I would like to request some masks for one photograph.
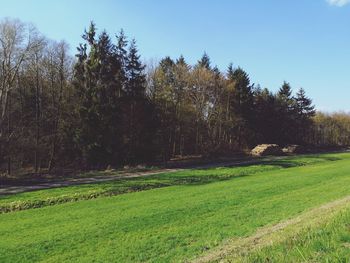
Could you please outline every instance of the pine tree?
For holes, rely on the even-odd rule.
[[[316,112],[314,107],[312,104],[312,100],[306,96],[304,88],[300,88],[297,93],[295,98],[296,104],[295,109],[296,107],[296,111],[297,117],[296,116],[297,137],[298,143],[300,143],[304,144],[309,142],[310,140],[309,136],[312,124],[312,119],[311,119],[315,114]]]
[[[182,54],[176,61],[177,66],[178,65],[185,66],[187,67],[188,66],[186,62],[184,57],[183,56]]]
[[[252,109],[253,97],[252,88],[248,74],[242,69],[238,68],[232,72],[230,77],[231,77],[234,84],[233,98],[234,110],[237,114],[241,115],[245,118],[248,118],[249,114],[250,113]]]
[[[128,43],[127,38],[123,30],[121,30],[119,34],[120,35],[116,35],[117,40],[116,49],[117,55],[123,66],[123,68],[126,67],[128,58],[127,57],[127,49]]]
[[[209,70],[210,68],[211,70],[211,63],[210,58],[206,52],[205,51],[202,57],[198,62],[197,65],[201,67],[203,67]]]
[[[276,142],[282,145],[287,144],[296,143],[295,138],[296,130],[295,121],[296,123],[295,108],[295,100],[292,95],[292,88],[288,82],[284,82],[279,90],[276,95],[276,118],[279,125],[279,130],[280,130],[278,138],[277,137]]]
[[[145,92],[146,84],[146,77],[144,71],[145,67],[141,62],[136,45],[136,41],[132,40],[130,44],[127,59],[126,72],[127,82],[125,88],[125,97],[121,99],[122,111],[122,131],[123,159],[125,163],[132,163],[146,161],[152,159],[154,155],[154,145],[153,143],[155,131],[157,127],[156,119],[154,110],[154,106],[150,102],[146,96]]]
[[[311,99],[306,96],[305,91],[303,88],[300,88],[297,93],[296,96],[296,105],[298,114],[304,118],[310,118],[314,116],[316,112]]]
[[[117,40],[116,49],[117,56],[121,64],[121,70],[119,73],[118,77],[121,81],[122,83],[122,89],[120,94],[118,95],[122,96],[122,91],[123,93],[126,89],[127,81],[126,71],[127,73],[128,56],[128,52],[127,48],[128,44],[127,38],[123,30],[121,30],[119,34],[120,35],[116,35]]]
[[[277,96],[281,99],[285,100],[289,100],[291,99],[292,91],[290,84],[286,82],[284,82],[278,92]]]
[[[91,22],[89,30],[82,36],[86,43],[81,45],[78,49],[78,61],[75,66],[74,83],[80,98],[80,107],[79,112],[81,121],[78,133],[79,144],[85,160],[87,164],[92,166],[114,164],[118,162],[117,158],[119,145],[118,140],[119,137],[118,132],[118,99],[122,83],[118,76],[121,70],[121,64],[115,51],[115,47],[111,42],[109,35],[104,30],[96,39],[96,26]]]
[[[279,124],[276,120],[275,106],[276,102],[275,96],[266,88],[262,89],[258,86],[254,91],[254,103],[253,120],[253,124],[255,135],[255,144],[268,143],[276,143],[277,136],[280,131]]]
[[[227,76],[228,77],[229,85],[230,114],[234,124],[234,128],[232,129],[237,142],[237,147],[240,148],[250,140],[250,133],[252,121],[251,119],[252,115],[253,105],[253,97],[252,86],[248,75],[242,68],[233,69],[232,64],[229,64]]]
[[[138,55],[138,49],[137,51],[136,41],[133,39],[130,44],[129,48],[128,57],[126,68],[127,72],[127,77],[126,94],[127,96],[138,97],[143,97],[145,94],[146,79],[144,71],[145,67],[141,62],[140,59],[140,55]]]

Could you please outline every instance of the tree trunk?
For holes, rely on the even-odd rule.
[[[39,146],[40,130],[40,126],[39,122],[40,116],[40,110],[39,91],[39,72],[38,59],[36,56],[36,87],[35,92],[36,96],[35,101],[35,106],[36,104],[35,111],[36,128],[35,143],[35,157],[34,155],[35,161],[35,173],[38,173],[39,169],[39,158],[40,160],[39,151]]]
[[[8,132],[7,141],[8,141],[7,148],[7,155],[8,153],[7,160],[7,174],[10,175],[11,173],[11,98],[9,93],[8,96],[8,129],[7,134]]]

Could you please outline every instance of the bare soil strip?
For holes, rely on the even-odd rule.
[[[162,170],[142,172],[124,173],[119,175],[101,176],[91,177],[75,178],[52,182],[46,182],[34,185],[16,186],[1,186],[0,191],[0,195],[6,195],[38,190],[46,189],[63,187],[68,186],[93,183],[104,182],[121,179],[142,177],[164,173],[169,173],[179,171],[183,169],[162,169]]]
[[[260,158],[245,160],[213,163],[201,165],[194,166],[186,168],[160,169],[161,170],[142,172],[138,172],[122,173],[119,175],[102,176],[90,177],[68,179],[59,181],[49,182],[45,182],[33,185],[14,186],[6,185],[0,185],[0,195],[7,195],[14,194],[31,191],[46,189],[63,187],[75,185],[96,183],[103,182],[111,181],[121,179],[142,177],[160,174],[163,173],[171,173],[185,170],[190,169],[205,169],[219,167],[227,167],[237,165],[241,165],[258,163],[264,161],[269,161],[287,158],[283,156],[284,157],[278,157]]]
[[[226,241],[225,244],[193,260],[192,262],[198,263],[211,262],[236,262],[245,255],[251,251],[277,243],[292,237],[296,232],[311,226],[319,225],[331,218],[336,213],[340,211],[341,209],[349,207],[350,203],[350,196],[331,202],[310,210],[298,216],[271,226],[268,226],[258,229],[254,235],[242,238],[237,238]]]

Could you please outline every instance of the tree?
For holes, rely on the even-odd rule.
[[[122,96],[122,92],[126,92],[127,76],[126,76],[128,61],[128,53],[127,49],[128,43],[127,38],[123,30],[121,30],[119,34],[120,35],[116,35],[117,40],[116,49],[117,56],[119,60],[121,65],[121,69],[118,74],[117,78],[121,80],[122,84],[122,88],[119,95],[120,97]]]
[[[315,113],[316,113],[315,108],[312,104],[312,100],[306,96],[304,88],[300,88],[297,93],[296,96],[295,101],[295,105],[297,117],[296,121],[298,132],[298,141],[301,143],[306,143],[310,140],[309,135],[310,137],[310,129],[312,125],[312,117],[314,117]]]
[[[252,86],[248,75],[243,69],[239,68],[233,70],[231,65],[228,72],[229,85],[232,85],[231,93],[230,98],[230,107],[231,115],[234,121],[234,126],[233,131],[234,135],[237,139],[237,145],[239,149],[244,145],[248,143],[251,131],[251,120],[253,109],[253,97]],[[243,139],[243,133],[246,136]]]
[[[151,97],[152,101],[155,105],[159,120],[160,124],[158,135],[160,137],[158,142],[163,160],[165,161],[174,154],[172,149],[176,143],[175,137],[174,132],[175,134],[177,120],[176,111],[176,103],[175,99],[176,81],[175,63],[170,57],[166,57],[161,60],[156,68],[153,73],[152,77],[152,95]]]
[[[210,58],[206,52],[203,53],[205,54],[203,54],[201,59],[198,61],[197,65],[200,67],[202,67],[209,70],[210,68],[211,70],[211,63]]]
[[[253,124],[255,136],[254,142],[255,144],[270,143],[276,143],[279,137],[280,128],[280,124],[278,121],[278,115],[276,109],[276,98],[273,93],[266,88],[262,89],[260,87],[256,87],[254,91],[254,99]]]
[[[144,72],[145,67],[140,61],[140,57],[138,54],[137,46],[136,45],[136,41],[133,39],[130,44],[129,49],[127,62],[126,69],[127,79],[126,92],[126,96],[139,97],[143,97],[145,94],[145,90],[146,78]]]
[[[11,173],[11,137],[13,136],[13,132],[11,118],[12,105],[11,98],[12,94],[16,88],[15,82],[16,80],[21,66],[31,53],[40,43],[37,37],[37,30],[32,26],[23,23],[18,20],[4,19],[0,24],[0,78],[1,82],[0,87],[0,155],[3,156],[4,146],[6,140],[7,158],[8,163],[6,172]],[[7,122],[7,129],[5,129],[5,122]]]
[[[58,43],[45,38],[33,28],[16,20],[3,20],[0,24],[0,171],[30,167],[30,171],[39,172],[44,169],[54,173],[63,167],[94,168],[104,168],[109,165],[116,166],[155,161],[161,158],[166,161],[173,157],[196,154],[204,156],[215,154],[231,154],[236,151],[241,151],[258,143],[333,145],[349,145],[349,118],[347,114],[316,114],[312,102],[301,88],[294,97],[290,84],[285,81],[277,93],[253,84],[245,71],[230,64],[225,74],[211,63],[209,56],[205,53],[195,65],[189,65],[182,55],[177,59],[166,57],[146,69],[141,61],[135,39],[129,42],[122,29],[113,41],[106,31],[98,32],[93,22],[83,34],[83,42],[79,45],[74,66],[65,42]]]
[[[292,89],[289,83],[284,82],[278,92],[276,96],[276,107],[277,115],[276,117],[278,121],[280,130],[279,135],[276,142],[283,145],[284,144],[295,143],[296,126],[295,119],[295,100],[292,96]]]
[[[96,40],[96,27],[92,22],[89,29],[83,36],[86,43],[78,48],[78,61],[75,67],[75,77],[74,84],[78,91],[81,105],[80,112],[81,123],[78,135],[83,155],[86,162],[91,165],[95,166],[113,164],[118,162],[119,147],[118,138],[120,138],[118,122],[118,113],[120,110],[118,107],[118,101],[124,80],[117,77],[122,74],[121,64],[117,54],[115,46],[112,43],[108,35],[104,30]]]
[[[58,145],[62,145],[62,142],[64,134],[64,114],[67,114],[65,109],[68,105],[68,101],[65,101],[68,95],[69,83],[71,71],[72,61],[68,54],[68,44],[63,41],[59,42],[51,42],[45,60],[45,66],[48,71],[47,75],[50,82],[49,89],[51,100],[51,105],[49,109],[50,116],[49,117],[51,123],[50,142],[51,143],[49,152],[48,169],[50,171],[55,167],[56,163],[57,155],[61,153],[63,149]]]
[[[195,114],[195,152],[196,154],[200,153],[203,149],[204,143],[206,139],[206,134],[202,131],[205,131],[207,127],[208,116],[209,110],[209,98],[213,89],[214,81],[214,74],[212,70],[208,69],[208,64],[203,64],[199,63],[192,69],[189,84],[188,95],[191,100]]]
[[[125,95],[121,100],[122,113],[121,117],[122,131],[123,163],[132,163],[152,160],[155,153],[154,140],[154,135],[158,124],[157,123],[154,106],[150,101],[146,95],[146,77],[144,72],[145,66],[141,63],[136,44],[136,40],[131,40],[127,57],[126,72],[126,77],[127,81],[126,86]]]

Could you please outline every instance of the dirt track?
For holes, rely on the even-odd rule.
[[[295,230],[300,230],[306,227],[322,224],[322,222],[326,222],[328,218],[331,218],[334,213],[350,205],[350,196],[331,202],[310,210],[296,217],[286,220],[274,225],[265,227],[258,229],[254,235],[243,238],[238,238],[226,241],[224,245],[219,247],[200,257],[193,260],[192,263],[219,262],[236,262],[238,258],[256,249],[271,245],[276,242],[280,242],[295,234]],[[292,231],[287,232],[287,229],[293,227]]]
[[[120,179],[141,177],[154,175],[164,173],[170,173],[184,170],[189,169],[205,169],[219,167],[225,167],[237,165],[242,165],[247,164],[258,163],[262,161],[268,161],[277,160],[286,157],[268,157],[270,158],[253,159],[243,160],[239,160],[213,163],[188,167],[189,168],[184,168],[162,169],[154,171],[141,172],[123,173],[119,175],[101,176],[78,178],[72,178],[64,180],[38,183],[31,185],[15,185],[17,186],[9,185],[1,185],[0,191],[0,195],[7,195],[25,192],[46,189],[63,187],[82,184],[87,184],[94,183],[111,181]]]

